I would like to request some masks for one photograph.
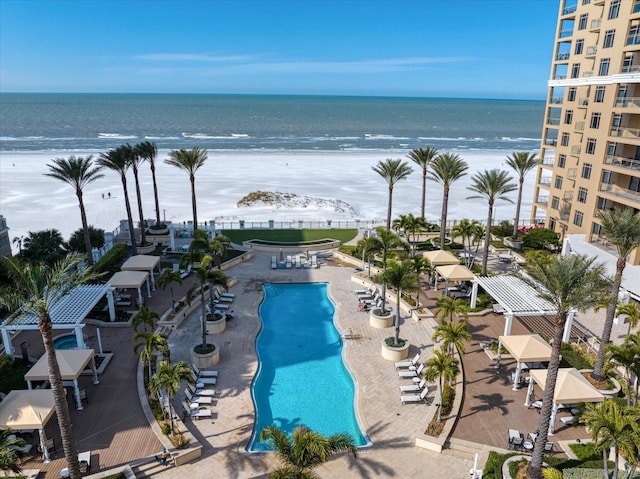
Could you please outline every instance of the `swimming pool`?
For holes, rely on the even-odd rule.
[[[262,321],[262,329],[256,341],[259,363],[259,370],[252,388],[253,401],[256,408],[256,421],[252,438],[248,446],[249,451],[269,451],[268,445],[259,441],[259,435],[264,427],[274,424],[289,433],[302,424],[325,435],[346,432],[352,435],[356,445],[363,446],[369,443],[358,424],[354,408],[354,382],[342,360],[342,340],[333,323],[334,305],[327,296],[327,283],[302,283],[298,284],[271,284],[263,286],[264,298],[259,310]]]
[[[77,343],[77,339],[74,334],[66,335],[60,336],[54,339],[53,344],[54,342],[54,349],[62,350],[77,349],[78,347]]]

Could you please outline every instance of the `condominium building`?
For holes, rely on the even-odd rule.
[[[597,218],[597,212],[619,206],[640,210],[640,0],[561,0],[552,60],[540,155],[542,160],[537,173],[533,202],[532,218],[545,217],[546,226],[557,231],[559,235],[582,234],[587,242],[606,244],[607,240]],[[637,248],[630,258],[630,264],[640,264],[640,252]]]
[[[3,215],[0,215],[0,260],[4,259],[3,258],[12,256],[11,243],[9,237],[9,229],[7,226],[6,220]]]

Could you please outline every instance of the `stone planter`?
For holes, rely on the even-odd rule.
[[[218,345],[214,343],[207,343],[215,346],[214,350],[210,353],[203,354],[195,352],[196,345],[191,348],[191,361],[199,368],[204,370],[208,369],[212,369],[218,363],[220,359],[220,349]]]
[[[511,240],[511,237],[504,237],[503,240],[504,245],[514,250],[518,251],[522,251],[523,247],[523,241],[519,240],[515,241]]]
[[[621,390],[621,385],[616,379],[612,377],[606,378],[611,381],[614,385],[613,389],[597,390],[606,398],[617,398]],[[578,371],[581,373],[590,373],[594,370],[590,369],[583,369]]]
[[[379,315],[375,314],[376,309],[372,309],[370,312],[370,319],[369,321],[371,326],[375,328],[382,329],[388,328],[394,325],[395,316],[393,311],[391,311],[386,315]]]
[[[206,323],[207,329],[207,334],[212,335],[219,334],[226,330],[226,314],[222,314],[220,319],[216,319],[212,320],[207,319]]]
[[[169,232],[169,228],[165,226],[166,227],[160,228],[150,228],[147,230],[147,234],[152,235],[167,235]]]
[[[408,358],[409,352],[409,341],[405,341],[403,346],[398,347],[388,346],[386,343],[386,337],[382,342],[382,357],[390,361],[400,361]]]
[[[137,249],[137,254],[141,255],[146,254],[152,253],[154,250],[155,252],[156,246],[153,244],[146,246],[138,246]]]

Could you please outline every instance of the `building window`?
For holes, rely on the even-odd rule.
[[[573,224],[579,227],[583,226],[582,225],[584,215],[582,212],[578,211],[576,211],[574,215],[574,217]]]
[[[577,78],[579,77],[580,69],[580,64],[573,64],[571,70],[571,78]]]
[[[600,60],[599,72],[599,76],[604,76],[608,75],[608,72],[610,63],[610,59],[608,58],[604,58]]]
[[[611,2],[608,17],[609,20],[618,18],[620,7],[620,0],[611,0]]]
[[[593,234],[598,235],[600,234],[601,226],[600,224],[596,223],[594,223],[593,226]]]
[[[597,112],[593,112],[595,113],[592,113],[590,124],[590,128],[594,129],[598,129],[600,124],[601,117],[601,113]]]
[[[570,125],[572,122],[573,116],[573,112],[572,110],[568,110],[565,112],[565,116],[564,123]]]
[[[568,146],[569,144],[569,133],[563,133],[561,139],[561,146]]]
[[[622,114],[615,114],[613,117],[612,122],[612,126],[616,128],[617,128],[622,126]]]
[[[555,179],[555,181],[554,185],[556,189],[561,189],[562,187],[563,181],[563,177],[558,175],[557,175]]]
[[[615,29],[611,29],[613,30],[607,30],[604,37],[603,48],[610,48],[613,46],[615,34]]]
[[[576,87],[571,87],[568,89],[567,100],[567,101],[571,102],[575,101],[577,89]]]
[[[605,87],[601,85],[602,86],[597,86],[595,92],[595,96],[594,100],[595,102],[600,103],[604,101]]]
[[[634,2],[632,13],[636,13],[640,12],[640,0],[635,0],[635,4]]]
[[[632,72],[634,68],[633,61],[633,54],[629,54],[624,56],[622,69],[622,73],[627,73]]]
[[[617,98],[619,101],[623,100],[627,97],[628,91],[628,85],[620,85],[618,89]]]
[[[583,187],[580,187],[578,191],[577,200],[578,202],[582,203],[586,203],[587,193],[587,189]]]
[[[558,167],[560,168],[564,168],[566,163],[566,155],[562,154],[561,153],[558,157]]]
[[[582,169],[581,177],[585,179],[590,179],[591,174],[592,170],[592,164],[588,163],[584,163]]]
[[[635,24],[630,26],[629,30],[629,34],[627,38],[627,45],[635,45],[639,43],[640,43],[640,24]]]
[[[551,205],[552,209],[558,210],[559,206],[559,201],[560,201],[559,197],[553,195]]]
[[[578,30],[582,30],[586,29],[587,25],[588,18],[588,14],[583,14],[579,16]]]
[[[604,170],[603,172],[602,179],[602,183],[607,184],[611,184],[612,180],[612,172],[608,170]]]
[[[576,55],[580,55],[583,53],[584,41],[583,39],[577,39],[575,43],[574,54]]]
[[[585,152],[592,155],[595,153],[596,145],[596,139],[592,138],[588,138],[587,140]]]
[[[636,177],[631,177],[629,181],[629,190],[635,192],[640,192],[640,178]]]
[[[614,156],[616,155],[617,143],[615,142],[609,142],[608,147],[608,153],[607,151],[608,156]]]

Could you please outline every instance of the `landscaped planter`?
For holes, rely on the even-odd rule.
[[[147,230],[147,234],[152,235],[165,235],[169,233],[169,228],[165,226],[160,228],[151,227]]]
[[[522,251],[523,247],[523,241],[519,240],[512,240],[511,237],[504,237],[503,240],[504,245],[508,247],[517,251]]]
[[[615,378],[611,377],[606,378],[611,381],[615,386],[611,389],[599,389],[598,391],[606,398],[617,398],[621,390],[621,386],[619,382]],[[583,369],[578,371],[584,375],[586,373],[590,373],[594,370],[590,369]]]
[[[154,244],[150,244],[152,245],[144,246],[138,246],[137,249],[137,254],[147,254],[151,253],[155,251],[156,247]]]
[[[390,361],[400,361],[408,358],[410,345],[409,341],[405,340],[403,345],[399,347],[389,346],[386,343],[386,337],[382,342],[382,357]]]
[[[204,370],[213,368],[219,362],[220,358],[220,349],[218,345],[214,343],[207,343],[209,344],[213,344],[215,347],[213,351],[209,353],[196,353],[195,348],[200,345],[197,345],[191,348],[191,361],[200,369],[204,369]]]
[[[207,319],[206,323],[207,329],[207,334],[212,335],[219,334],[226,330],[226,314],[222,313],[220,318],[211,320]],[[211,315],[207,315],[208,317]]]
[[[382,329],[388,328],[394,325],[394,321],[395,317],[393,311],[389,311],[387,315],[379,315],[374,313],[379,310],[373,308],[370,312],[370,325],[375,328]]]

